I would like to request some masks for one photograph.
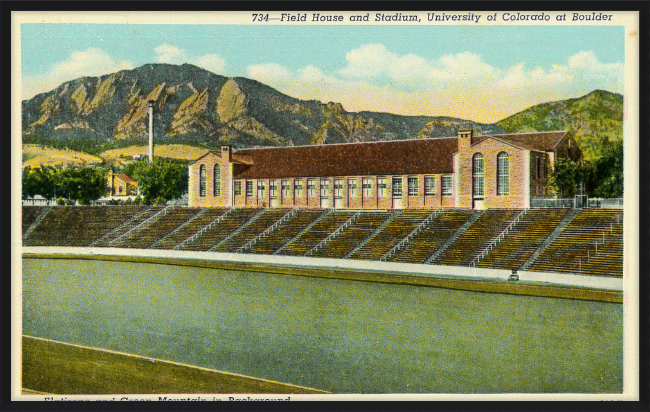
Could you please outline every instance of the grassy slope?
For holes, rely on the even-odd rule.
[[[23,147],[23,167],[32,166],[30,167],[49,166],[66,166],[75,165],[79,166],[96,164],[102,162],[101,158],[82,152],[70,150],[57,149],[34,144],[25,144]]]
[[[155,148],[154,156],[182,160],[195,160],[207,153],[209,149],[192,146],[179,144],[170,144],[166,145],[156,145]],[[98,155],[108,163],[118,163],[123,164],[131,162],[134,155],[140,154],[147,155],[147,146],[143,145],[141,146],[132,146],[114,149],[103,152]]]
[[[133,394],[248,393],[324,393],[321,391],[285,384],[165,362],[124,355],[23,337],[22,342],[23,357],[22,386],[36,391],[59,394]]]

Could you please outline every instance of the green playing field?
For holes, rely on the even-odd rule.
[[[397,393],[420,392],[453,393],[536,392],[607,393],[623,391],[623,308],[621,304],[513,295],[472,292],[427,287],[161,265],[144,263],[45,259],[23,259],[23,334],[120,351],[341,393]]]

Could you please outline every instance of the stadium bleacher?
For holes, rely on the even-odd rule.
[[[24,241],[25,246],[87,246],[94,241],[120,225],[123,222],[144,208],[140,206],[108,206],[104,207],[88,206],[55,206]]]
[[[351,225],[330,241],[321,249],[312,254],[313,257],[343,258],[349,253],[363,240],[375,230],[390,216],[390,212],[384,211],[363,211],[360,215]]]
[[[303,256],[318,244],[326,238],[339,227],[346,222],[356,214],[356,212],[342,211],[334,211],[322,219],[281,250],[278,254],[282,255]]]
[[[271,254],[304,229],[311,223],[323,214],[323,210],[316,210],[304,209],[299,211],[293,216],[281,225],[268,236],[262,239],[245,252],[247,253],[266,254]]]
[[[146,227],[136,231],[127,236],[113,245],[114,247],[137,248],[143,249],[148,247],[199,212],[201,208],[194,208],[174,207],[163,215],[158,218]]]
[[[598,274],[612,276],[621,276],[623,271],[623,253],[622,220],[623,214],[622,210],[594,209],[584,209],[569,223],[559,235],[537,258],[528,269],[532,271],[541,271]]]
[[[289,212],[291,209],[277,208],[268,208],[261,215],[243,230],[239,232],[218,246],[214,251],[219,252],[236,252],[255,237],[271,226]]]
[[[365,244],[351,255],[349,259],[372,260],[377,260],[389,251],[417,227],[423,221],[433,212],[430,210],[405,210],[397,215],[394,220],[388,224]]]
[[[566,215],[570,209],[530,209],[494,247],[480,262],[477,266],[480,267],[516,270],[520,268],[523,264],[542,243],[554,230]]]
[[[528,270],[614,276],[623,276],[623,210],[617,209],[528,209],[516,223],[511,222],[522,210],[485,210],[470,226],[468,221],[475,211],[464,209],[429,210],[373,211],[306,209],[299,210],[238,208],[234,209],[120,205],[116,206],[54,206],[44,215],[44,206],[23,206],[21,220],[25,246],[83,246],[170,249],[268,254],[321,257],[372,260],[386,259],[391,262],[464,266],[474,264],[482,268],[520,270],[524,262]],[[509,226],[509,230],[480,260],[474,259]],[[281,223],[256,243],[249,242],[284,218]],[[390,251],[418,227],[418,231],[396,250]],[[551,243],[535,258],[544,242]],[[350,225],[332,236],[346,222]],[[457,230],[464,225],[469,227],[462,233]],[[446,243],[450,245],[443,250],[439,249]]]
[[[393,255],[389,260],[393,262],[408,263],[422,263],[428,258],[451,236],[471,217],[473,211],[460,209],[458,210],[444,210],[437,216],[416,236],[402,248]]]
[[[225,213],[227,209],[215,208],[204,208],[202,214],[176,232],[152,245],[151,249],[172,249],[210,223]]]
[[[24,235],[30,226],[35,222],[38,217],[44,210],[46,206],[22,206],[22,234]]]
[[[502,210],[493,209],[486,211],[461,235],[448,247],[434,259],[430,263],[436,265],[447,265],[464,266],[469,264],[491,240],[503,231],[521,210],[502,209]]]

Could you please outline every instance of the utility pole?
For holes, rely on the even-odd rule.
[[[153,109],[154,101],[149,99],[148,103],[148,107],[149,129],[149,135],[148,158],[148,164],[151,164],[153,162],[154,154],[153,131]]]

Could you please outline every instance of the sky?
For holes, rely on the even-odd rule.
[[[347,111],[376,111],[407,115],[450,116],[481,122],[492,123],[539,103],[582,96],[598,88],[622,94],[624,82],[624,28],[620,26],[440,26],[427,25],[363,26],[204,25],[108,24],[21,24],[21,43],[22,97],[27,99],[82,76],[98,76],[151,63],[193,64],[224,76],[253,78],[298,99],[340,102]]]

